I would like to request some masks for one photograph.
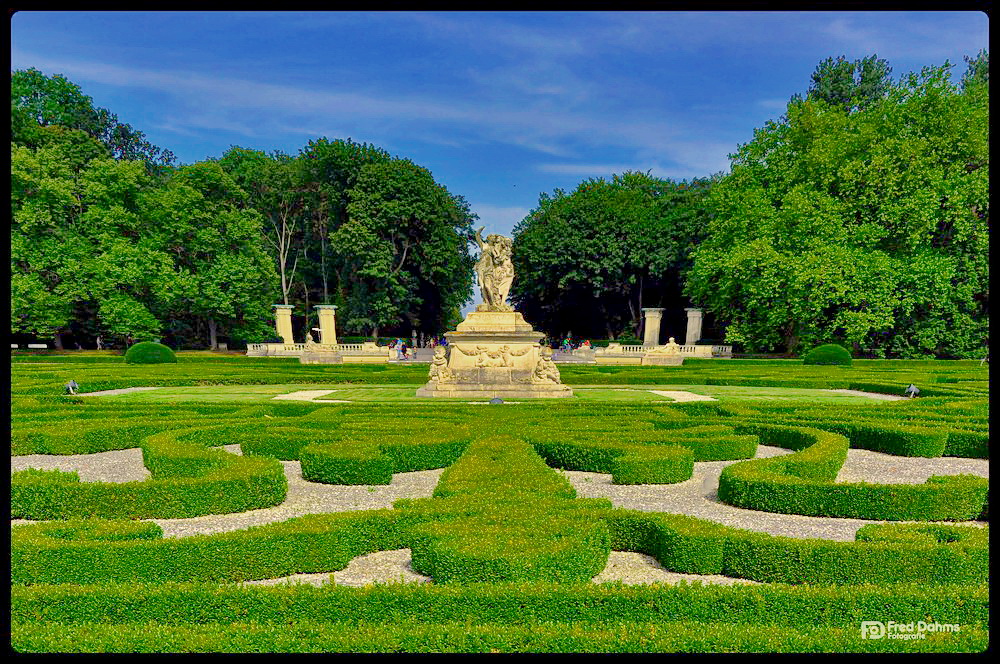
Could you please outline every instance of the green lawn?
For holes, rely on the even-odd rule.
[[[321,400],[345,400],[363,402],[441,402],[488,401],[488,399],[463,399],[419,398],[415,396],[416,387],[392,385],[349,385],[296,383],[276,385],[228,385],[185,387],[162,387],[155,390],[90,398],[122,400],[141,402],[258,402],[272,400],[275,396],[305,390],[334,390],[328,394],[317,398]],[[645,385],[616,387],[600,386],[573,386],[575,399],[583,401],[673,402],[669,398],[649,391],[656,390],[687,391],[716,398],[721,401],[767,400],[816,403],[821,402],[836,404],[876,404],[882,402],[864,397],[834,393],[820,389],[692,385]]]

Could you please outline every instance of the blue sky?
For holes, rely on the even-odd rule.
[[[219,156],[231,145],[296,153],[308,140],[322,136],[367,141],[428,168],[452,193],[464,195],[489,231],[507,234],[537,204],[539,192],[574,188],[582,179],[635,169],[679,180],[728,170],[728,154],[752,138],[754,129],[781,114],[790,95],[804,92],[819,60],[844,54],[851,60],[875,53],[889,61],[895,77],[950,60],[956,79],[965,69],[963,55],[974,55],[988,44],[988,17],[980,12],[544,12],[527,13],[376,12],[27,12],[12,17],[12,68],[63,74],[90,96],[186,163]]]

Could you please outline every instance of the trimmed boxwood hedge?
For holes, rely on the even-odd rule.
[[[474,624],[463,620],[429,625],[402,616],[390,624],[296,621],[279,626],[240,621],[208,624],[162,625],[144,623],[64,625],[18,624],[10,633],[14,649],[25,652],[377,652],[473,653],[522,652],[596,653],[733,652],[777,653],[830,652],[984,652],[989,646],[989,631],[984,628],[964,628],[956,633],[929,633],[926,639],[910,641],[896,639],[860,640],[857,626],[835,628],[766,626],[749,629],[743,624],[684,622],[623,622],[598,626],[544,622],[537,624]]]
[[[173,350],[162,344],[154,342],[141,342],[131,346],[125,353],[124,360],[126,364],[150,364],[177,363],[177,358]]]
[[[593,429],[577,429],[577,422],[562,423],[560,431],[546,427],[537,427],[526,431],[524,436],[549,465],[569,470],[611,473],[613,484],[652,484],[681,482],[691,478],[695,462],[751,458],[756,453],[757,439],[754,435],[735,435],[732,428],[722,425],[676,427],[688,423],[681,420],[666,420],[654,429],[620,427],[599,433],[599,439]],[[644,422],[645,426],[650,427],[653,422]]]
[[[745,461],[725,467],[720,475],[718,495],[720,501],[739,507],[781,513],[883,520],[972,520],[982,513],[988,490],[988,480],[971,475],[935,476],[920,484],[835,483],[836,476],[846,457],[849,442],[842,436],[821,430],[754,424],[737,428],[759,435],[762,442],[802,450],[790,455]],[[804,442],[812,439],[812,445],[802,448]]]
[[[912,582],[931,584],[984,582],[988,574],[987,528],[934,526],[932,537],[915,537],[913,526],[886,526],[859,542],[787,538],[741,530],[690,517],[614,509],[606,499],[577,499],[570,483],[546,465],[527,442],[500,436],[476,441],[443,476],[433,498],[396,501],[396,509],[309,516],[241,531],[170,539],[149,539],[150,532],[137,533],[132,525],[124,525],[120,541],[96,540],[89,525],[76,522],[17,526],[12,532],[12,583],[158,582],[172,580],[238,581],[343,569],[353,557],[379,550],[411,548],[413,568],[442,582],[586,581],[602,569],[611,550],[639,551],[655,557],[665,568],[679,572],[720,574],[766,582],[856,584]],[[816,458],[814,472],[825,462]]]
[[[808,365],[829,365],[850,366],[852,362],[852,358],[850,352],[845,348],[837,344],[825,344],[812,349],[803,356],[803,364]]]
[[[287,483],[283,467],[276,460],[235,456],[228,453],[178,441],[180,433],[174,429],[148,436],[142,441],[143,460],[151,475],[151,479],[139,482],[110,483],[104,482],[81,482],[74,472],[40,476],[37,471],[18,471],[11,476],[11,517],[37,520],[94,517],[111,519],[158,518],[180,518],[237,512],[277,505],[285,499]]]

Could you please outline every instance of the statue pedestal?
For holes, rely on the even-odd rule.
[[[492,312],[476,311],[470,313],[455,331],[445,334],[448,343],[444,356],[439,355],[431,362],[430,381],[415,394],[420,397],[556,398],[573,396],[571,388],[560,383],[558,370],[552,362],[550,349],[541,349],[539,342],[543,334],[534,331],[519,312]]]

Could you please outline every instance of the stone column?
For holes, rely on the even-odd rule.
[[[698,308],[685,308],[687,315],[687,323],[685,345],[692,345],[701,339],[702,329],[702,323],[703,311]]]
[[[320,338],[319,343],[326,345],[336,345],[337,341],[335,327],[335,317],[336,305],[314,305],[314,309],[317,310],[319,320],[320,334]]]
[[[286,305],[281,304],[274,305],[276,320],[276,329],[278,336],[282,337],[284,343],[289,344],[294,343],[291,319],[292,305]]]
[[[659,344],[659,337],[663,308],[642,308],[642,312],[644,316],[644,333],[643,346],[648,347],[652,347]]]

